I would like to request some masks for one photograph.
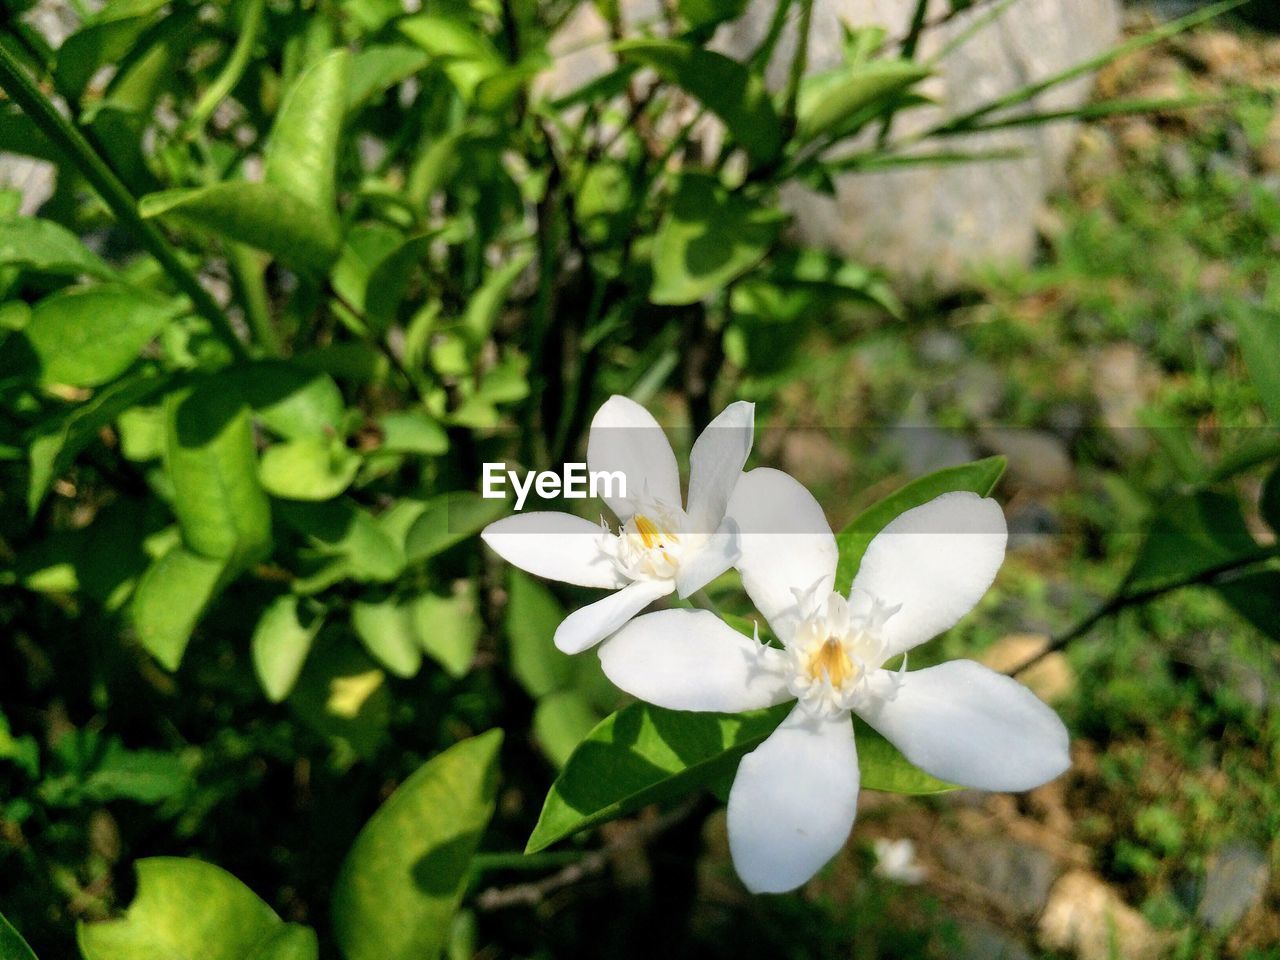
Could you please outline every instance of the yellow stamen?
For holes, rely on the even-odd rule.
[[[657,545],[665,542],[678,543],[678,537],[670,532],[663,531],[651,520],[643,515],[637,514],[634,519],[636,529],[639,534],[646,549],[650,549]]]
[[[814,680],[821,680],[824,675],[829,678],[831,685],[835,688],[839,688],[857,671],[841,644],[836,638],[828,638],[811,658],[809,665],[810,677]]]

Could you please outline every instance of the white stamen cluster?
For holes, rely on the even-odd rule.
[[[897,688],[871,690],[869,678],[888,658],[883,632],[884,623],[898,610],[864,594],[855,594],[848,600],[834,591],[824,601],[798,597],[802,610],[810,611],[799,623],[785,647],[792,667],[788,685],[791,693],[815,715],[832,716],[865,704],[870,696],[895,696]],[[899,670],[898,685],[903,674]]]
[[[643,504],[626,520],[618,534],[613,534],[602,519],[603,532],[600,543],[601,550],[610,557],[622,574],[632,580],[673,579],[683,557],[690,549],[694,535],[689,530],[688,516],[683,511],[652,500]]]

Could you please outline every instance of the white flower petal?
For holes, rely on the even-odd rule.
[[[588,471],[622,472],[626,479],[626,497],[606,497],[606,502],[618,517],[624,521],[635,511],[635,503],[644,496],[678,510],[682,503],[679,473],[674,453],[661,427],[645,408],[626,397],[614,395],[600,408],[593,419],[588,438]]]
[[[1034,788],[1060,775],[1069,767],[1068,734],[1057,714],[1016,681],[972,661],[960,660],[906,673],[894,699],[869,698],[869,706],[858,714],[900,750],[910,762],[936,777],[952,783],[986,790],[1017,791]],[[894,680],[886,670],[871,676],[875,689],[888,689]]]
[[[709,611],[680,610],[657,611],[634,619],[600,647],[599,656],[605,675],[623,691],[653,705],[676,710],[733,713],[773,706],[793,698],[787,689],[786,655],[741,634]]]
[[[701,589],[734,566],[740,558],[739,536],[736,524],[731,518],[725,518],[719,531],[711,535],[694,551],[682,557],[675,578],[678,595],[683,599]]]
[[[671,580],[638,580],[612,594],[573,612],[561,622],[554,636],[555,647],[567,654],[574,654],[584,651],[614,633],[653,601],[672,592],[674,585]]]
[[[708,425],[694,443],[690,456],[690,472],[687,511],[692,530],[698,533],[709,534],[717,530],[725,515],[731,495],[741,475],[752,446],[754,430],[754,404],[739,400],[730,405]]]
[[[570,514],[549,511],[513,515],[487,525],[480,538],[503,559],[524,571],[549,579],[589,587],[616,589],[629,582],[621,575],[612,559],[601,550],[600,543],[604,532],[599,525]]]
[[[753,892],[781,893],[803,885],[843,847],[855,820],[859,773],[852,726],[848,712],[832,717],[814,717],[799,704],[762,745],[742,759],[728,801],[728,833],[733,863],[743,883]]]
[[[883,632],[889,656],[908,650],[948,629],[973,608],[989,588],[1003,560],[1008,532],[1003,512],[996,502],[969,492],[951,492],[904,513],[888,524],[869,544],[853,583],[853,594],[864,592],[891,608],[900,604],[902,608],[887,619]]]
[[[781,640],[788,641],[797,621],[807,612],[800,609],[796,593],[809,595],[825,601],[834,581],[837,559],[837,544],[819,504],[799,482],[780,470],[758,468],[742,475],[731,498],[728,514],[738,525],[741,556],[737,564],[747,593]]]

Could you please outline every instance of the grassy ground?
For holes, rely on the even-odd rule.
[[[1235,304],[1280,289],[1280,114],[1276,113],[1280,46],[1274,38],[1202,30],[1171,50],[1121,63],[1100,80],[1109,97],[1229,92],[1232,105],[1185,115],[1114,121],[1085,130],[1067,188],[1042,219],[1042,262],[1027,272],[984,275],[973,295],[913,316],[911,336],[854,337],[857,323],[814,350],[805,374],[784,390],[775,421],[809,429],[772,452],[814,486],[838,523],[914,467],[1000,449],[1012,456],[1002,491],[1017,539],[997,587],[976,615],[924,655],[923,661],[974,655],[1008,667],[1036,648],[1039,634],[1065,630],[1119,580],[1136,545],[1141,517],[1190,472],[1252,436],[1265,423],[1235,351],[1230,318]],[[1085,956],[1280,957],[1280,719],[1280,652],[1206,591],[1189,590],[1102,624],[1030,679],[1061,711],[1075,737],[1073,772],[1023,799],[865,800],[856,851],[813,894],[813,908],[831,919],[830,955],[901,956],[995,955],[990,950],[1076,948]],[[1196,919],[1234,849],[1269,863],[1270,883],[1240,917],[1216,927]],[[910,889],[867,878],[849,902],[837,877],[867,877],[874,836],[911,837],[928,877]],[[853,456],[831,423],[901,423]],[[988,863],[959,847],[990,837],[1014,840],[1008,862]],[[1071,934],[1067,907],[1102,932]]]

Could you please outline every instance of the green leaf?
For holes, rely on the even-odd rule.
[[[258,480],[254,439],[249,409],[240,396],[223,378],[214,375],[165,397],[166,438],[165,465],[175,491],[174,508],[187,547],[202,556],[226,561],[235,572],[267,556],[271,548],[271,517],[268,499]]]
[[[294,924],[286,924],[264,940],[245,960],[318,960],[319,948],[317,936],[312,928]]]
[[[331,222],[336,220],[335,177],[338,148],[351,80],[351,55],[345,50],[335,50],[303,71],[285,95],[272,129],[264,160],[264,182],[285,191],[319,212]]]
[[[1234,495],[1211,491],[1200,491],[1189,494],[1172,496],[1160,502],[1142,545],[1125,581],[1124,592],[1132,594],[1172,586],[1197,577],[1210,574],[1217,568],[1234,564],[1260,554],[1261,550],[1246,527],[1239,501]]]
[[[352,605],[351,618],[356,634],[374,659],[396,676],[407,678],[418,674],[422,660],[422,650],[418,643],[410,608],[389,599],[378,603],[357,602]]]
[[[877,272],[858,263],[816,249],[787,249],[778,253],[770,262],[769,278],[779,285],[814,291],[837,299],[869,303],[881,308],[894,317],[901,317],[904,309],[887,281]]]
[[[364,296],[365,319],[371,334],[376,337],[384,335],[396,320],[397,311],[409,289],[414,273],[423,263],[431,245],[439,234],[434,231],[409,238],[381,258],[369,273]]]
[[[740,757],[763,741],[785,717],[791,706],[734,715],[669,711],[639,702],[605,718],[578,746],[550,790],[525,852],[533,854],[576,832],[613,819],[657,801],[683,794],[732,773]]]
[[[468,302],[461,323],[470,336],[473,344],[480,344],[488,337],[512,286],[533,258],[532,250],[514,257],[499,267],[490,271]]]
[[[42,383],[89,387],[102,385],[115,379],[135,362],[141,349],[181,312],[178,304],[125,286],[104,284],[64,290],[44,298],[36,304],[23,334],[39,365],[39,378]]]
[[[565,612],[550,590],[541,583],[512,567],[509,572],[507,606],[504,612],[504,625],[509,644],[509,654],[512,673],[532,698],[538,699],[571,685],[574,667],[572,658],[555,648],[553,640],[555,631],[565,616]]]
[[[733,715],[672,711],[637,702],[605,718],[575,750],[549,792],[525,853],[535,853],[570,835],[657,802],[713,785],[733,775],[740,759],[766,739],[795,706],[787,703],[765,710]],[[890,744],[862,722],[854,720],[862,788],[912,794],[927,794],[956,789],[910,765]]]
[[[656,304],[687,304],[699,301],[720,290],[760,262],[777,238],[785,216],[781,211],[758,206],[738,193],[729,193],[711,176],[700,173],[687,173],[681,177],[669,210],[662,220],[655,235],[652,254],[654,277],[650,298]]]
[[[126,55],[153,21],[155,13],[165,5],[166,0],[116,0],[89,17],[81,28],[65,40],[57,52],[55,75],[59,91],[77,99],[101,66],[117,62]]]
[[[848,593],[863,556],[872,539],[889,523],[904,512],[927,503],[945,492],[969,491],[985,497],[991,493],[1006,468],[1006,458],[997,456],[967,464],[940,470],[912,482],[866,509],[836,535],[839,557],[834,590],[843,594]]]
[[[53,221],[29,217],[0,218],[0,267],[15,266],[24,270],[57,275],[78,276],[83,275],[102,280],[116,279],[116,272],[95,254],[84,246],[75,234]]]
[[[465,101],[473,101],[482,82],[505,71],[508,64],[489,39],[464,19],[449,15],[419,14],[399,20],[398,29],[404,37],[424,50],[441,69]]]
[[[1233,312],[1240,349],[1250,376],[1261,398],[1263,407],[1273,424],[1280,423],[1280,312],[1262,309],[1250,309],[1242,307]]]
[[[600,721],[600,715],[580,692],[573,690],[561,690],[541,698],[536,705],[533,717],[533,734],[540,748],[557,768],[563,768],[579,744],[587,737]]]
[[[475,535],[486,526],[509,512],[507,502],[500,499],[487,499],[476,493],[467,491],[457,491],[439,495],[426,501],[422,514],[409,530],[405,543],[406,559],[412,563],[427,559]]]
[[[271,495],[287,499],[311,501],[330,500],[340,495],[354,480],[362,462],[360,456],[350,449],[339,439],[322,436],[305,436],[269,447],[263,453],[259,467],[259,475],[263,488]]]
[[[217,594],[227,568],[224,560],[206,558],[178,545],[153,562],[141,578],[131,604],[131,618],[141,644],[165,668],[172,671],[178,668],[196,624]]]
[[[323,624],[322,618],[317,617],[308,625],[303,624],[299,609],[299,597],[285,594],[273,601],[264,611],[255,627],[251,642],[251,651],[255,672],[269,700],[278,704],[287,697],[295,685],[316,635]]]
[[[783,144],[783,128],[762,80],[741,63],[726,56],[679,40],[654,40],[626,40],[614,46],[622,59],[650,67],[663,79],[680,87],[723,120],[730,134],[743,148],[756,166],[768,163],[778,155]]]
[[[869,119],[898,94],[928,76],[931,71],[925,66],[910,60],[876,60],[868,62],[847,65],[836,70],[813,75],[805,80],[798,97],[796,140],[802,143],[824,135],[842,136],[854,131],[849,122],[860,115]]]
[[[405,556],[401,544],[391,537],[368,512],[343,499],[324,503],[279,503],[279,513],[282,520],[305,537],[314,559],[333,567],[331,574],[337,579],[348,577],[361,582],[388,582],[398,577],[405,568]]]
[[[417,598],[412,605],[413,628],[419,645],[452,676],[459,677],[467,673],[473,660],[483,626],[477,609],[474,584],[467,580],[459,580],[452,593],[445,595],[426,593]]]
[[[494,730],[457,744],[430,760],[401,785],[365,825],[348,854],[335,884],[332,905],[333,932],[346,960],[434,960],[442,951],[466,886],[470,862],[494,809],[501,730]]]
[[[244,960],[285,926],[271,908],[239,880],[218,867],[197,860],[165,857],[141,859],[135,865],[138,881],[138,893],[123,919],[79,925],[78,931],[79,947],[85,960]]]
[[[385,414],[377,421],[384,436],[380,449],[387,452],[408,453],[434,456],[447,452],[449,445],[447,434],[439,422],[424,411],[418,410],[407,410]]]
[[[355,110],[379,95],[425,68],[429,62],[429,55],[419,48],[400,44],[374,44],[366,47],[355,54],[351,66],[351,81],[347,89],[347,111]]]
[[[68,469],[78,453],[99,437],[100,430],[114,421],[126,410],[145,400],[162,387],[166,380],[156,377],[143,377],[114,384],[99,391],[89,400],[41,425],[31,439],[29,446],[30,477],[28,491],[28,506],[30,514],[34,516],[54,480]]]
[[[324,272],[337,257],[340,247],[340,237],[336,223],[326,212],[273,184],[231,181],[196,189],[167,190],[147,195],[139,201],[139,212],[145,218],[167,217],[197,228],[210,230],[227,238],[268,252],[285,264],[305,270]]]
[[[0,957],[4,960],[36,960],[36,956],[15,928],[0,913]]]
[[[346,414],[341,391],[329,375],[282,360],[262,360],[238,365],[221,374],[234,385],[252,409],[254,418],[269,430],[287,439],[339,435]]]
[[[746,7],[746,0],[677,0],[677,8],[681,16],[692,30],[698,30],[715,26],[726,21],[733,20],[742,14]]]
[[[1280,571],[1272,569],[1251,572],[1214,585],[1217,590],[1236,612],[1264,635],[1280,643]]]

